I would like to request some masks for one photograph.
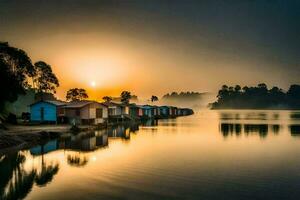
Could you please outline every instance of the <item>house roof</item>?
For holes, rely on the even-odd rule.
[[[125,106],[119,103],[111,102],[103,102],[102,104],[108,107],[109,106],[116,106],[123,107]]]
[[[39,101],[38,101],[34,103],[33,102],[30,106],[34,105],[38,103],[45,102],[43,103],[48,103],[52,104],[56,106],[62,106],[67,104],[68,103],[63,101],[57,100],[41,100]]]
[[[81,108],[88,105],[92,103],[96,103],[100,104],[99,102],[87,100],[84,100],[80,101],[73,101],[68,103],[63,107],[68,108]]]

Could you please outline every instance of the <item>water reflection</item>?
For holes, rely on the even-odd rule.
[[[299,141],[290,136],[300,136],[300,117],[297,112],[261,111],[253,111],[225,112],[221,111],[213,113],[209,112],[185,118],[155,121],[144,121],[140,124],[126,124],[113,126],[106,129],[66,136],[48,142],[27,150],[0,156],[0,199],[21,199],[26,197],[30,199],[74,199],[78,198],[83,199],[144,199],[185,199],[222,199],[215,191],[216,187],[230,197],[224,199],[243,199],[246,190],[250,199],[263,199],[264,192],[273,190],[271,182],[284,183],[282,188],[277,190],[272,199],[278,195],[282,199],[291,187],[296,192],[300,162],[296,155],[299,150]],[[283,161],[290,164],[282,167]],[[223,184],[227,181],[229,186]],[[39,187],[47,187],[46,190]],[[291,176],[292,172],[296,177]]]
[[[220,130],[222,133],[224,137],[226,137],[230,135],[236,135],[238,136],[242,134],[243,133],[246,135],[257,134],[261,137],[266,137],[269,131],[269,125],[265,124],[243,124],[225,123],[221,123],[220,126]],[[280,126],[278,125],[271,125],[272,127],[273,133],[278,133],[280,128]]]
[[[290,125],[289,129],[290,127],[290,132],[292,136],[300,136],[300,125]]]
[[[19,152],[15,153],[6,155],[1,159],[0,164],[0,199],[6,200],[21,199],[25,198],[32,188],[35,183],[38,186],[44,186],[52,181],[54,175],[58,172],[59,168],[59,164],[47,163],[47,165],[44,161],[43,156],[42,157],[41,166],[33,166],[29,168],[25,168],[24,164],[26,160],[26,156]]]

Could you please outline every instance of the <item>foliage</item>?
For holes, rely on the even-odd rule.
[[[108,96],[104,96],[102,99],[106,102],[111,102],[112,101],[112,97]]]
[[[39,61],[34,64],[35,70],[35,74],[33,78],[33,82],[39,93],[54,93],[56,92],[56,88],[59,87],[59,82],[56,76],[53,72],[51,66],[46,63],[42,61]]]
[[[275,86],[268,90],[267,84],[261,83],[255,87],[251,87],[245,86],[242,89],[241,86],[237,85],[235,87],[224,85],[222,87],[219,91],[217,97],[217,101],[212,104],[212,109],[224,109],[228,108],[247,109],[265,109],[269,108],[278,109],[293,109],[300,108],[300,85],[291,85],[289,91],[285,93],[282,89]]]
[[[121,102],[124,104],[129,104],[130,98],[131,100],[131,93],[128,91],[123,91],[120,96],[121,98]]]
[[[67,101],[74,101],[83,100],[88,98],[88,95],[85,89],[79,88],[72,88],[74,89],[69,89],[67,92],[67,93],[66,97]]]
[[[28,81],[28,77],[33,77],[35,73],[34,68],[31,62],[31,60],[26,53],[22,50],[11,46],[7,43],[0,42],[0,78],[1,82],[0,87],[1,92],[0,99],[0,114],[4,108],[5,102],[13,102],[17,99],[19,94],[25,94],[25,89],[29,87]]]
[[[152,95],[151,98],[151,102],[158,101],[159,100],[157,96]]]
[[[173,92],[169,94],[170,93],[168,93],[161,98],[164,100],[173,100],[186,101],[190,101],[197,100],[201,99],[203,93],[195,92],[191,92],[187,91],[189,92],[179,92],[181,93]]]

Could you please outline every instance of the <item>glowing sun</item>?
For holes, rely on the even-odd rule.
[[[90,83],[91,87],[96,87],[96,82],[95,81],[91,81]]]

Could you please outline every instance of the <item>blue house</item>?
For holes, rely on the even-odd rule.
[[[142,106],[144,116],[148,118],[153,118],[155,115],[155,108],[153,106],[147,105],[143,105],[145,106]]]
[[[170,107],[166,106],[161,106],[160,109],[160,115],[163,117],[169,117],[170,115]]]
[[[43,101],[39,101],[34,103],[30,105],[31,121],[34,122],[54,122],[56,123],[58,119],[58,116],[64,111],[61,107],[65,105],[65,102],[54,100],[45,100]]]

